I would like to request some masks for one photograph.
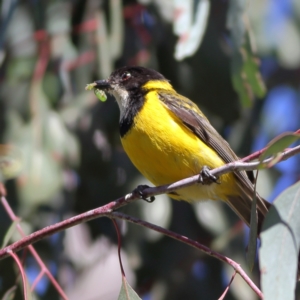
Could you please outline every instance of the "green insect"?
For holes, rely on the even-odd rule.
[[[105,102],[107,98],[107,97],[104,91],[98,89],[94,89],[94,92],[96,96],[100,101]],[[96,83],[89,83],[91,84],[87,84],[85,90],[92,90],[96,85]]]
[[[95,89],[94,88],[94,92],[97,97],[100,101],[105,102],[107,98],[107,97],[104,91],[103,90]]]

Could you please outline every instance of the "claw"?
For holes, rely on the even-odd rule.
[[[204,165],[199,175],[198,182],[204,185],[210,185],[211,183],[215,183],[220,184],[219,178],[211,174],[209,167],[205,166]]]
[[[154,196],[150,196],[150,199],[149,199],[144,195],[143,191],[148,188],[150,187],[147,185],[140,185],[132,191],[134,192],[132,193],[136,193],[138,194],[140,198],[149,203],[152,203],[155,199],[155,197]]]

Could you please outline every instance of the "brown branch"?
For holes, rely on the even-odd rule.
[[[40,277],[41,277],[45,274],[51,282],[61,297],[65,300],[67,299],[67,297],[63,290],[52,274],[46,266],[45,264],[40,257],[35,249],[32,245],[28,245],[28,248],[32,255],[34,257],[41,269],[40,273],[32,285],[31,290],[33,291]],[[4,196],[1,199],[2,204],[12,221],[16,221],[19,222],[21,220],[15,214],[7,201]],[[25,234],[20,224],[18,223],[16,227],[20,235],[24,238]]]
[[[147,222],[125,214],[117,212],[112,212],[109,217],[125,220],[132,223],[136,224],[140,226],[146,227],[161,233],[174,239],[184,243],[193,247],[197,249],[230,265],[236,272],[240,274],[240,275],[250,287],[262,300],[263,298],[263,294],[253,282],[239,264],[227,257],[213,250],[208,247],[203,245],[198,242],[191,239],[187,237],[154,224]]]
[[[218,300],[224,300],[226,295],[227,295],[227,294],[232,283],[237,273],[236,269],[234,273],[235,274],[233,274],[231,279],[225,290],[221,296]]]
[[[118,225],[115,219],[112,219],[112,221],[114,225],[115,229],[117,233],[118,245],[118,256],[120,268],[122,276],[122,277],[126,277],[125,274],[125,272],[123,266],[121,255],[121,250],[122,242],[120,230]]]
[[[121,207],[139,199],[139,195],[136,193],[131,193],[101,207],[91,210],[55,224],[46,227],[29,235],[14,243],[0,250],[0,260],[8,256],[8,251],[16,252],[40,240],[53,234],[71,227],[81,223],[89,221],[99,217],[108,216],[108,218],[112,211],[116,210]],[[196,184],[198,184],[198,175],[196,175],[167,185],[149,188],[143,190],[143,194],[147,197],[149,197],[165,193],[169,193],[178,189]],[[210,171],[213,175],[218,176],[232,171],[249,170],[257,169],[262,164],[259,162],[253,162],[245,163],[238,161],[236,161]],[[300,152],[300,146],[295,147],[284,151],[281,155],[283,161],[294,155]],[[268,158],[262,162],[266,164],[273,159],[272,158]]]
[[[130,193],[123,197],[122,197],[103,206],[70,218],[61,222],[46,227],[29,235],[14,243],[0,250],[0,259],[2,259],[9,256],[11,252],[16,252],[40,240],[53,234],[81,223],[86,222],[99,217],[112,217],[118,213],[113,213],[113,211],[121,207],[139,199],[139,195],[136,193]],[[143,192],[146,197],[149,197],[165,193],[169,193],[178,189],[196,184],[198,184],[198,174],[189,178],[181,180],[171,184],[152,188],[146,188]],[[257,169],[261,166],[261,162],[253,162],[245,163],[241,161],[236,161],[210,171],[213,175],[218,176],[232,171],[251,170]],[[204,247],[202,250],[209,254],[218,258],[219,254],[214,252],[208,248],[194,241],[190,240],[173,232],[170,236],[197,248]],[[281,152],[281,161],[286,159],[300,152],[300,145],[291,149]],[[243,278],[248,276],[246,274],[238,264],[226,257],[222,260],[234,267],[234,268]],[[256,286],[249,282],[249,286],[259,295],[261,293]],[[263,164],[266,164],[272,160],[272,157],[263,161]],[[154,229],[155,225],[151,224],[150,228]],[[6,201],[3,195],[0,200]],[[246,283],[250,280],[246,279]]]

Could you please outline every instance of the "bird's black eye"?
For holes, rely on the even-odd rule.
[[[131,76],[132,75],[128,72],[126,72],[121,75],[121,80],[124,81],[128,80]]]

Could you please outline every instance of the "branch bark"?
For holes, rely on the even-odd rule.
[[[75,216],[55,224],[46,227],[29,235],[14,243],[0,250],[0,260],[9,256],[8,252],[11,251],[16,252],[40,240],[53,234],[71,227],[81,223],[89,221],[99,217],[110,217],[112,212],[139,199],[139,195],[136,193],[130,193],[122,197],[103,206]],[[143,193],[146,197],[149,197],[165,193],[169,193],[178,189],[196,184],[198,184],[198,175],[190,177],[171,184],[155,187],[150,187],[144,190]],[[210,171],[214,176],[219,176],[228,172],[240,170],[255,170],[262,164],[259,162],[246,162],[236,161]],[[281,157],[281,161],[286,159],[300,152],[300,145],[282,152]],[[273,158],[268,158],[261,163],[265,164],[269,163]]]
[[[196,242],[172,232],[141,220],[138,220],[128,216],[123,215],[114,211],[121,207],[133,202],[140,198],[139,194],[133,192],[122,197],[103,206],[86,212],[55,224],[46,227],[29,235],[14,243],[0,250],[0,260],[11,255],[11,252],[16,252],[48,236],[76,225],[100,217],[119,218],[123,218],[131,222],[156,230],[163,230],[165,234],[175,239],[177,239],[196,248],[229,264],[242,276],[252,289],[262,298],[262,295],[260,291],[237,263],[227,258]],[[171,184],[157,187],[148,188],[142,191],[146,197],[149,197],[165,193],[169,193],[178,189],[196,184],[198,184],[198,175],[190,177]],[[260,168],[261,165],[269,163],[273,158],[269,158],[261,162],[243,162],[242,160],[233,162],[210,171],[213,175],[218,176],[232,171],[253,170]],[[283,151],[280,155],[280,161],[285,160],[294,155],[300,152],[300,146],[299,146]],[[260,151],[251,155],[251,158],[259,156]],[[6,201],[5,197],[2,195],[1,200]]]

